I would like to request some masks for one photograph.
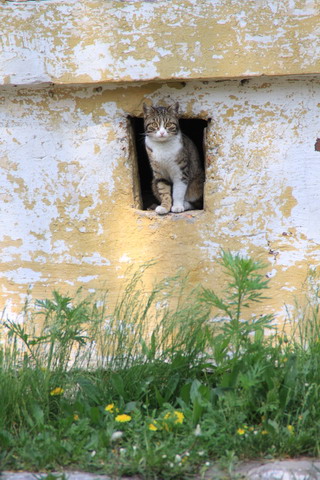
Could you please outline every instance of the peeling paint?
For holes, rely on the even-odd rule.
[[[21,267],[14,270],[12,270],[0,273],[0,276],[5,277],[9,280],[15,283],[20,284],[31,284],[37,282],[41,280],[44,280],[41,273],[35,271],[30,268],[21,268]]]
[[[166,1],[148,2],[116,2],[108,0],[52,0],[37,2],[5,2],[0,5],[0,23],[6,26],[1,38],[0,83],[26,85],[51,83],[62,84],[163,80],[184,79],[206,79],[266,75],[311,74],[319,72],[320,60],[318,55],[320,34],[316,6],[303,0],[270,1],[264,4],[250,0],[240,5],[233,2],[218,1],[175,0],[168,5]]]
[[[81,278],[81,276],[77,278],[77,282],[83,283],[87,283],[92,281],[93,280],[94,280],[99,276],[95,275],[88,275],[86,276],[82,276]]]
[[[295,294],[299,295],[310,265],[318,266],[320,259],[320,157],[316,147],[320,134],[320,86],[319,29],[314,3],[295,0],[280,2],[273,0],[263,5],[251,0],[240,6],[222,1],[174,0],[168,9],[168,2],[111,2],[107,0],[54,0],[49,2],[0,3],[0,21],[4,28],[0,58],[0,240],[1,250],[0,285],[2,306],[9,305],[10,314],[19,309],[30,286],[32,298],[48,296],[54,288],[72,292],[84,284],[88,291],[110,290],[110,305],[116,299],[129,265],[139,266],[152,259],[157,263],[146,273],[147,288],[156,279],[174,274],[181,267],[190,272],[190,283],[216,287],[221,272],[215,261],[222,248],[263,260],[271,283],[270,300],[262,308],[283,318],[286,304],[289,310]],[[178,100],[183,117],[213,119],[207,128],[205,210],[162,217],[135,209],[137,186],[135,156],[126,117],[142,115],[142,102],[147,101],[168,104]]]

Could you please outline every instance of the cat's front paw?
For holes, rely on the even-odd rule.
[[[184,211],[184,209],[185,211],[184,206],[180,205],[182,206],[172,206],[171,211],[174,213],[180,213]]]
[[[160,205],[158,206],[157,206],[155,210],[157,214],[161,215],[165,215],[165,214],[169,213],[169,210],[164,207]]]

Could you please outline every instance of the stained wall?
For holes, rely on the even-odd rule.
[[[320,27],[319,20],[319,6],[317,0],[268,0],[247,0],[243,2],[236,0],[174,0],[169,2],[162,0],[137,1],[131,0],[116,1],[106,0],[68,0],[12,1],[1,2],[0,9],[1,34],[0,81],[4,84],[27,84],[49,82],[57,84],[108,82],[125,82],[173,79],[201,79],[224,78],[258,75],[275,75],[319,73],[320,61],[318,52]]]
[[[115,301],[129,265],[138,266],[154,258],[157,263],[147,273],[147,285],[182,268],[189,272],[191,283],[221,288],[221,272],[215,261],[222,248],[252,256],[268,264],[264,272],[271,280],[270,300],[255,310],[276,312],[279,322],[300,294],[310,268],[317,269],[320,253],[320,153],[314,149],[319,136],[320,94],[319,57],[315,54],[319,35],[315,3],[293,1],[261,3],[258,13],[250,1],[239,8],[238,2],[172,2],[172,9],[167,9],[167,2],[27,2],[8,2],[0,6],[1,25],[6,25],[0,57],[1,73],[0,100],[0,241],[1,245],[0,286],[1,308],[17,312],[28,294],[37,299],[50,295],[53,288],[71,294],[80,286],[91,292],[109,289],[110,303]],[[204,210],[158,217],[155,213],[138,210],[136,198],[137,187],[135,151],[128,126],[128,116],[142,116],[142,101],[170,103],[178,100],[183,118],[210,118],[206,141],[206,177]]]

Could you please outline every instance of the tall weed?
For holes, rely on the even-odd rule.
[[[138,473],[144,478],[189,478],[200,463],[203,470],[210,457],[223,459],[227,464],[243,457],[307,454],[318,454],[320,450],[317,432],[320,421],[320,352],[318,336],[318,294],[313,293],[306,310],[299,310],[301,324],[293,320],[299,334],[294,337],[280,335],[273,327],[273,316],[260,313],[253,315],[251,308],[265,298],[268,282],[264,275],[264,266],[259,262],[223,251],[218,260],[225,274],[226,288],[219,296],[214,289],[200,288],[190,291],[187,278],[183,282],[180,274],[159,282],[147,292],[142,279],[149,264],[131,273],[114,309],[110,311],[107,299],[83,298],[81,292],[73,298],[53,291],[52,298],[36,302],[34,306],[26,305],[23,321],[17,322],[3,316],[2,323],[9,337],[0,354],[0,464],[2,468],[54,469],[69,466],[118,475]]]

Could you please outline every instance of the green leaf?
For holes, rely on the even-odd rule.
[[[110,381],[111,379],[111,383],[116,392],[120,397],[124,399],[126,396],[124,387],[124,383],[122,377],[119,375],[121,374],[113,373],[111,376]]]
[[[95,406],[90,408],[89,413],[91,421],[95,424],[99,424],[101,418],[100,411],[98,407]]]
[[[154,389],[157,402],[160,408],[161,407],[162,407],[166,400],[165,399],[160,393],[157,387],[155,386],[154,385]]]
[[[189,383],[186,383],[181,389],[179,393],[179,396],[186,405],[190,404],[191,400],[191,394],[190,396],[191,386],[193,384]]]
[[[40,406],[37,404],[33,404],[32,407],[31,414],[35,422],[38,426],[44,424],[44,413]]]

